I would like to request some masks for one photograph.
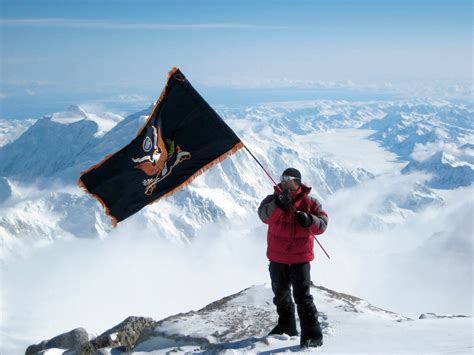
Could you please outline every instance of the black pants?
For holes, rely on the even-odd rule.
[[[272,288],[274,295],[273,301],[277,308],[277,314],[287,316],[294,313],[294,304],[291,298],[290,286],[292,286],[294,299],[297,306],[299,316],[302,323],[307,323],[314,324],[317,320],[317,310],[314,304],[312,295],[310,293],[311,278],[310,277],[310,263],[292,264],[284,264],[271,261],[269,266]]]

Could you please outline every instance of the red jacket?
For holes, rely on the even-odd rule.
[[[271,261],[288,264],[295,264],[308,262],[314,260],[314,251],[313,253],[314,240],[313,235],[318,235],[323,233],[326,229],[328,221],[328,216],[317,199],[309,195],[311,188],[302,184],[298,190],[291,196],[294,202],[293,207],[285,212],[277,207],[274,201],[279,192],[276,187],[273,195],[269,195],[263,200],[258,209],[258,213],[261,220],[268,225],[267,244],[267,256]],[[303,211],[310,214],[313,223],[307,228],[301,227],[296,220],[294,216],[294,210]]]

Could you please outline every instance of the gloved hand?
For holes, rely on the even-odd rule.
[[[309,227],[312,223],[312,218],[308,213],[301,211],[295,211],[294,215],[296,220],[301,226],[305,228]]]
[[[288,193],[286,190],[283,190],[282,192],[275,197],[275,203],[277,206],[278,207],[283,210],[288,210],[292,204],[293,202]]]

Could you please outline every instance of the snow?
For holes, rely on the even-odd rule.
[[[374,307],[366,301],[321,288],[313,288],[312,293],[318,308],[324,336],[324,344],[321,348],[302,350],[302,352],[335,353],[399,353],[443,353],[448,352],[468,354],[473,345],[471,336],[473,322],[471,318],[435,319],[414,320]],[[258,353],[272,353],[301,351],[298,336],[290,337],[286,335],[265,336],[276,320],[274,307],[271,301],[273,294],[267,284],[251,287],[237,294],[215,302],[195,312],[173,316],[167,320],[161,321],[155,330],[156,336],[152,335],[139,344],[132,352],[138,354],[171,352],[180,354],[188,352],[202,353],[208,350],[221,353],[247,352]]]
[[[2,294],[2,313],[7,321],[0,330],[6,349],[17,349],[80,324],[99,330],[131,311],[160,318],[189,310],[255,283],[268,281],[265,254],[265,226],[256,218],[255,210],[263,197],[272,192],[272,184],[246,151],[240,151],[208,171],[187,187],[171,197],[149,206],[120,224],[118,230],[113,230],[100,205],[73,185],[81,171],[130,142],[146,119],[149,108],[120,120],[115,116],[104,115],[76,106],[64,112],[0,132],[0,142],[11,142],[0,148],[0,226],[2,270],[5,290]],[[472,222],[470,222],[473,160],[469,143],[472,139],[472,107],[447,101],[436,104],[425,101],[381,101],[359,102],[316,100],[304,102],[271,103],[245,108],[222,107],[219,112],[275,178],[289,165],[302,170],[304,182],[311,186],[330,216],[330,227],[321,240],[333,258],[328,261],[318,248],[313,276],[322,283],[366,298],[382,306],[410,316],[433,311],[442,314],[465,311],[473,298],[469,285],[473,275],[466,268]],[[431,319],[397,322],[392,315],[373,310],[364,302],[354,304],[354,312],[327,312],[336,302],[326,302],[322,291],[316,303],[329,318],[326,344],[318,352],[429,352],[449,352],[470,353],[472,319]],[[263,331],[258,337],[227,344],[223,351],[298,351],[298,338],[265,337]],[[249,314],[265,302],[270,315],[275,316],[268,284],[229,302],[234,316]],[[182,325],[168,323],[167,332],[186,332],[213,341],[224,336],[225,326],[212,327],[193,314]],[[184,345],[157,336],[150,348],[195,350],[197,345]],[[215,318],[224,322],[232,317],[224,311]],[[241,331],[252,322],[242,318]],[[418,162],[412,154],[417,150],[423,158]],[[87,293],[77,284],[96,291]],[[401,173],[407,165],[413,170]]]
[[[60,112],[52,114],[51,121],[67,125],[83,120],[91,121],[96,123],[98,127],[98,131],[93,135],[96,137],[102,137],[109,131],[117,124],[124,119],[120,115],[108,112],[92,113],[88,113],[81,107],[77,105],[72,105],[64,112]]]
[[[46,355],[63,355],[65,350],[65,349],[56,348],[52,348],[47,350],[41,351],[40,350],[39,354]]]
[[[377,320],[359,320],[353,323],[349,321],[342,326],[337,328],[335,336],[327,338],[323,348],[317,352],[330,353],[338,352],[381,353],[395,353],[399,352],[420,353],[451,353],[468,354],[471,350],[473,345],[470,336],[472,328],[472,319],[450,322],[432,322],[423,324],[419,321],[385,324]]]
[[[56,122],[64,124],[68,124],[76,122],[80,120],[88,118],[87,117],[87,113],[79,106],[75,105],[71,105],[67,110],[68,111],[63,112],[53,113],[52,116],[51,121]]]
[[[370,130],[356,129],[337,129],[324,132],[318,132],[310,136],[304,136],[299,138],[299,147],[305,147],[311,144],[316,147],[311,153],[350,168],[362,167],[374,174],[383,174],[395,170],[401,169],[405,164],[396,162],[397,155],[380,148],[379,144],[367,139],[374,131]],[[343,147],[350,147],[350,149],[340,149]]]
[[[235,203],[235,198],[231,194],[226,191],[220,189],[216,189],[205,187],[201,187],[189,186],[189,191],[194,192],[202,198],[211,200],[223,208],[226,213],[229,217],[236,215],[242,216],[246,214],[246,209],[243,207]]]
[[[37,121],[34,119],[26,119],[22,120],[16,119],[0,119],[0,147],[1,147],[16,140],[20,136],[32,125]]]
[[[449,154],[445,153],[443,153],[441,159],[441,163],[452,166],[453,167],[460,167],[464,166],[468,167],[472,170],[474,170],[474,164],[469,164],[471,163],[461,161],[457,159],[453,156]]]

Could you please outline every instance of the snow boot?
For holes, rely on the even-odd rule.
[[[298,332],[296,328],[296,321],[293,317],[293,320],[287,323],[282,323],[278,322],[278,324],[270,331],[268,335],[279,335],[286,334],[290,336],[294,336],[298,335]]]
[[[313,309],[306,309],[298,307],[298,313],[300,320],[301,328],[300,347],[317,347],[323,345],[323,336],[321,328],[319,322],[317,318],[317,311],[313,313]]]
[[[296,327],[296,322],[294,310],[294,307],[288,307],[283,309],[277,309],[278,315],[279,313],[278,323],[269,333],[268,335],[279,335],[286,334],[290,336],[295,336],[299,334]]]

